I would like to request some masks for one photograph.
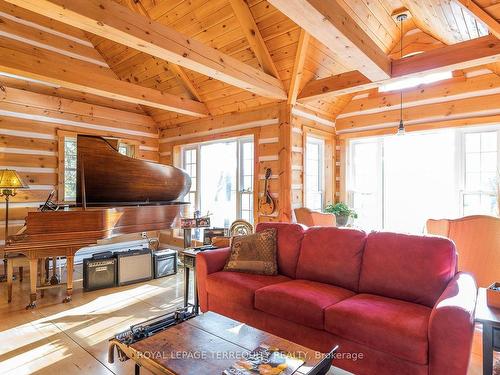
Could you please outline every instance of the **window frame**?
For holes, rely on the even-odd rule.
[[[253,224],[255,221],[254,213],[255,213],[254,201],[254,197],[255,165],[255,146],[254,137],[241,137],[238,141],[238,169],[237,174],[238,178],[237,185],[238,186],[237,203],[238,210],[237,215],[241,220],[243,211],[250,211],[251,223]],[[252,180],[249,191],[244,189],[244,178],[245,174],[244,165],[244,155],[243,148],[246,143],[252,144],[252,161],[251,174]],[[242,205],[242,201],[243,195],[250,195],[251,209],[249,210],[243,210]]]
[[[486,127],[482,126],[469,128],[462,128],[457,130],[457,156],[456,154],[457,166],[457,176],[458,180],[457,183],[460,215],[464,217],[464,197],[468,194],[483,194],[497,197],[497,206],[500,199],[499,190],[495,191],[471,190],[467,190],[466,181],[467,176],[466,163],[466,159],[467,155],[466,150],[466,135],[470,134],[490,132],[497,132],[497,179],[499,179],[500,163],[500,125]],[[498,180],[496,184],[500,183]]]
[[[199,159],[200,152],[200,148],[198,144],[194,144],[181,147],[180,160],[181,158],[181,168],[187,172],[186,166],[185,153],[187,151],[196,150],[196,159],[195,163],[189,163],[196,165],[196,179],[195,188],[193,192],[195,197],[195,200],[192,214],[200,207],[200,193],[199,195],[200,187],[200,175],[201,169]],[[191,189],[187,194],[192,193]]]
[[[320,190],[316,192],[321,194],[321,206],[320,211],[323,211],[325,204],[326,195],[325,192],[325,173],[326,141],[324,138],[317,135],[316,134],[306,133],[304,137],[304,163],[303,167],[304,171],[303,184],[303,199],[304,207],[314,208],[308,207],[308,202],[307,198],[308,194],[308,183],[307,185],[308,175],[307,173],[308,169],[308,147],[309,143],[313,143],[318,145],[318,185]]]
[[[378,210],[378,227],[383,228],[385,220],[385,203],[384,186],[383,143],[382,137],[369,137],[365,138],[360,138],[350,139],[347,145],[346,162],[345,166],[346,170],[345,176],[347,177],[345,184],[345,194],[347,203],[350,207],[354,207],[354,194],[359,193],[353,188],[355,171],[354,168],[354,153],[355,151],[353,145],[358,144],[375,143],[377,150],[376,163],[379,167],[376,172],[376,186],[374,190],[374,193],[376,197]]]
[[[201,147],[204,145],[235,141],[237,144],[237,156],[236,187],[237,185],[236,204],[237,209],[236,214],[236,218],[241,218],[242,206],[242,194],[251,194],[254,198],[256,172],[255,167],[255,137],[253,133],[235,137],[231,137],[193,143],[180,146],[180,152],[179,163],[181,168],[185,169],[185,151],[196,149],[196,179],[195,204],[193,212],[200,209],[201,203],[200,191],[201,187],[201,165],[200,161],[201,153]],[[253,163],[252,186],[250,192],[242,192],[243,166],[243,161],[242,154],[243,144],[249,142],[253,143]],[[253,197],[252,202],[252,223],[255,223],[255,200]]]
[[[346,177],[343,193],[347,203],[351,206],[354,204],[353,197],[354,168],[353,170],[354,150],[353,145],[357,143],[370,142],[378,142],[379,151],[377,157],[377,165],[379,165],[377,176],[378,179],[377,184],[377,205],[379,208],[379,214],[380,228],[384,228],[385,222],[385,203],[386,198],[384,190],[384,138],[394,136],[390,134],[385,135],[362,137],[355,137],[347,139],[346,146],[343,154],[346,161],[344,169],[344,174]],[[466,157],[465,140],[466,134],[489,132],[497,132],[497,174],[500,169],[500,125],[494,125],[454,128],[455,134],[455,177],[456,175],[455,188],[459,215],[464,217],[464,194],[476,193],[496,195],[498,201],[500,201],[500,195],[496,192],[474,191],[466,191]],[[428,129],[430,130],[415,131],[414,133],[420,133],[425,134],[441,129]]]

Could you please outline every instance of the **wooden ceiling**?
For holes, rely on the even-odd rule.
[[[287,16],[288,10],[281,7],[282,2],[296,3],[290,0],[170,0],[114,0],[119,4],[150,20],[156,21],[181,33],[190,39],[212,48],[219,52],[255,69],[250,72],[262,72],[262,80],[277,87],[275,97],[258,94],[256,89],[243,89],[228,79],[215,79],[197,69],[178,65],[161,58],[96,34],[67,25],[18,7],[12,4],[34,9],[48,4],[63,5],[68,0],[0,0],[0,16],[9,14],[79,38],[87,38],[99,53],[91,57],[102,62],[99,71],[128,83],[151,90],[144,93],[152,106],[146,101],[139,102],[142,108],[133,104],[133,98],[123,105],[123,93],[108,89],[111,98],[103,99],[97,94],[104,89],[81,90],[80,83],[53,88],[8,77],[9,85],[71,98],[81,98],[87,102],[129,109],[137,113],[144,109],[162,128],[175,127],[195,118],[185,112],[195,112],[202,116],[206,113],[216,115],[253,108],[281,100],[279,90],[296,93],[287,99],[294,102],[297,95],[304,106],[333,119],[350,101],[354,92],[302,101],[299,94],[307,83],[342,75],[356,69],[345,56],[351,52],[326,47],[324,40],[320,41],[307,33]],[[363,42],[369,41],[390,66],[389,55],[396,59],[401,29],[392,16],[397,9],[407,8],[413,16],[404,29],[413,43],[405,43],[405,52],[414,53],[463,42],[488,35],[488,26],[457,0],[309,0],[309,3],[335,4],[339,11],[344,12],[349,28],[359,28],[366,37]],[[500,19],[500,0],[476,0],[475,5],[495,23]],[[189,111],[165,110],[171,106],[181,108],[185,103],[193,103]],[[1,34],[0,45],[13,43]],[[159,92],[170,96],[166,98],[155,96]],[[100,0],[89,0],[93,3],[100,4]],[[180,98],[181,102],[174,101],[173,97]],[[207,108],[197,106],[198,101]],[[360,87],[359,92],[367,88]],[[67,22],[56,16],[52,17]]]

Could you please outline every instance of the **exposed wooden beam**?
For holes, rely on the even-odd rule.
[[[8,2],[86,31],[106,38],[197,72],[265,97],[280,99],[286,99],[286,94],[283,88],[281,81],[259,70],[188,37],[172,28],[152,20],[110,0],[7,0]]]
[[[167,64],[169,69],[177,78],[184,87],[197,101],[202,102],[202,100],[196,88],[193,83],[189,78],[183,68],[176,64],[171,62]],[[148,12],[140,1],[136,2],[135,0],[126,0],[125,3],[128,8],[150,19],[152,19]]]
[[[463,7],[469,10],[476,19],[486,25],[491,33],[500,39],[500,23],[497,21],[489,14],[485,11],[472,0],[457,0],[457,3]]]
[[[85,34],[82,30],[78,29],[57,21],[26,10],[20,7],[8,3],[4,1],[0,1],[0,16],[11,19],[11,20],[29,27],[35,28],[41,31],[69,39],[77,43],[93,48],[92,43],[87,38]]]
[[[304,69],[304,65],[310,38],[310,35],[303,29],[302,29],[299,37],[295,59],[292,73],[287,103],[293,106],[296,102],[303,74]]]
[[[270,0],[268,1],[336,54],[342,64],[360,72],[373,81],[378,81],[390,78],[390,61],[388,57],[356,22],[352,18],[336,0]]]
[[[480,38],[436,49],[416,55],[393,61],[392,66],[392,78],[375,82],[371,82],[359,72],[350,72],[310,82],[305,86],[298,99],[302,101],[316,100],[323,98],[357,92],[375,88],[381,85],[412,77],[439,72],[462,69],[483,65],[500,61],[500,40],[491,35]]]
[[[202,98],[198,92],[198,90],[188,76],[182,67],[176,64],[172,63],[168,63],[169,68],[175,75],[180,81],[181,83],[185,88],[197,101],[202,102]]]
[[[137,85],[93,72],[89,74],[80,66],[73,66],[72,59],[68,58],[68,64],[59,63],[63,57],[58,57],[57,63],[49,57],[54,54],[47,52],[42,55],[35,56],[24,51],[20,51],[0,46],[0,72],[12,74],[30,79],[34,79],[70,89],[75,90],[132,103],[139,104],[192,116],[201,117],[208,115],[208,110],[204,104],[191,100]]]
[[[464,76],[451,78],[447,80],[426,85],[422,85],[404,91],[404,107],[407,108],[431,104],[442,103],[454,100],[464,99],[474,97],[500,94],[500,77],[493,73],[467,78]],[[394,91],[392,92],[379,93],[376,95],[352,100],[348,104],[337,118],[338,119],[355,116],[359,116],[383,112],[393,109],[398,109],[400,105],[400,91]]]
[[[335,96],[353,93],[353,92],[362,91],[377,87],[376,83],[372,82],[366,77],[358,71],[352,71],[317,80],[310,81],[303,89],[298,97],[299,100],[302,99],[307,101],[320,99],[329,96]]]
[[[70,39],[67,39],[62,36],[56,35],[36,29],[21,23],[15,21],[11,18],[5,18],[0,14],[0,36],[30,44],[37,47],[46,49],[61,54],[108,68],[109,67],[102,57],[94,47],[83,45]]]
[[[249,43],[251,48],[263,69],[267,73],[279,79],[278,71],[273,61],[262,36],[250,10],[245,0],[230,0],[232,8]]]
[[[451,100],[447,102],[430,104],[412,107],[404,109],[403,114],[403,119],[406,125],[422,124],[422,123],[455,119],[464,119],[473,117],[492,116],[500,115],[500,109],[497,103],[500,103],[500,94],[467,98],[455,100]],[[383,112],[342,118],[336,120],[336,130],[341,131],[366,130],[387,127],[392,127],[396,128],[400,118],[400,113],[399,109],[393,109]]]
[[[225,132],[232,131],[273,124],[278,124],[279,112],[279,107],[273,104],[253,110],[242,112],[233,112],[217,116],[210,116],[203,119],[199,119],[184,123],[178,126],[162,130],[160,136],[160,143],[176,142],[190,138]]]
[[[431,120],[405,127],[405,131],[409,132],[431,130],[441,129],[439,128],[448,129],[456,127],[461,128],[471,126],[496,126],[500,121],[500,115],[494,115],[490,116],[475,116],[466,118],[435,120]],[[351,138],[368,137],[385,135],[390,134],[394,135],[395,130],[393,125],[388,125],[390,126],[378,127],[373,129],[361,130],[345,130],[337,132],[338,139],[343,140]]]
[[[81,116],[85,116],[113,121],[121,124],[123,128],[140,129],[154,133],[158,131],[157,126],[153,119],[149,116],[125,111],[63,98],[28,91],[14,88],[4,84],[2,77],[0,77],[0,102],[12,103],[31,107],[40,108],[51,111],[61,112]],[[132,124],[139,127],[128,127]]]
[[[429,51],[392,62],[392,78],[403,78],[420,75],[452,70],[463,69],[495,62],[500,60],[500,40],[494,36],[491,35],[452,45],[447,46]]]

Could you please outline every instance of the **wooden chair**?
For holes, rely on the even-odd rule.
[[[458,268],[463,271],[470,272],[475,276],[478,286],[483,287],[487,287],[496,281],[500,281],[500,218],[490,216],[476,215],[452,220],[448,219],[437,220],[429,219],[426,225],[428,234],[440,235],[448,238],[454,241],[458,252]]]
[[[305,225],[309,227],[314,226],[319,226],[336,227],[336,220],[335,215],[327,213],[323,213],[316,211],[311,210],[308,208],[303,207],[294,209],[294,211],[297,223]]]

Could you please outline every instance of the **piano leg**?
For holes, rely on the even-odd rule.
[[[26,309],[30,309],[36,307],[37,291],[38,263],[38,259],[36,258],[31,258],[29,259],[30,269],[30,302],[27,306]]]
[[[46,282],[45,274],[46,272],[46,258],[43,258],[38,260],[39,276],[39,284],[41,287],[45,286]],[[41,298],[44,298],[44,289],[41,289]]]
[[[73,273],[74,257],[72,256],[67,256],[66,260],[67,270],[67,289],[66,293],[67,293],[66,297],[63,301],[64,303],[69,302],[70,302],[72,298],[73,282]]]
[[[53,257],[52,258],[52,276],[50,279],[50,284],[52,285],[56,285],[60,282],[58,277],[57,276],[57,257],[55,256]]]

